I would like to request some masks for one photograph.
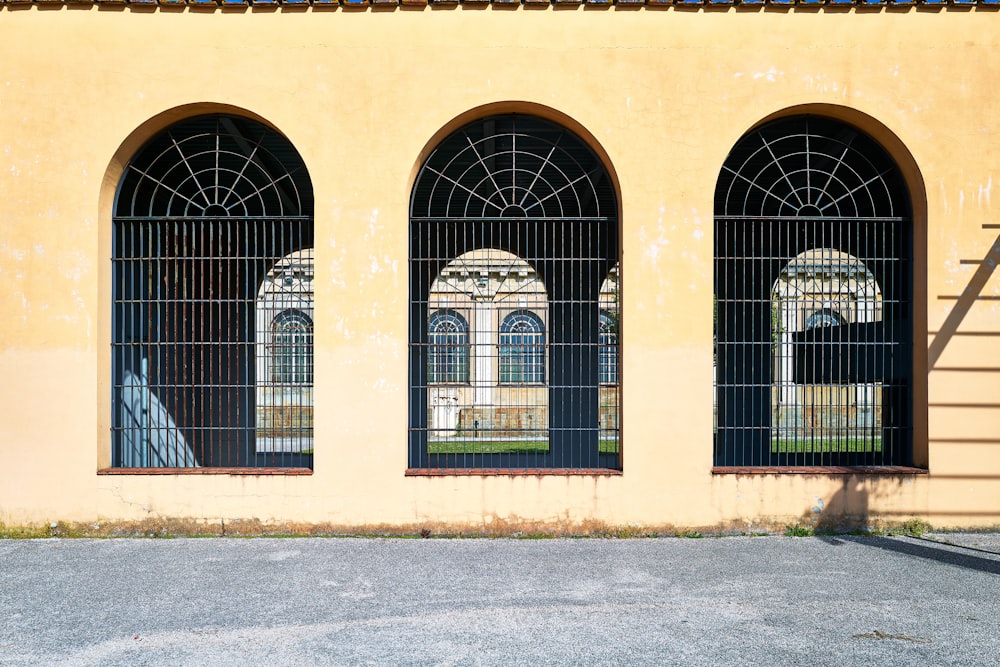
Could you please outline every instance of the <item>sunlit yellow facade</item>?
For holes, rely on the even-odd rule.
[[[940,528],[1000,525],[1000,273],[1000,202],[992,204],[993,176],[1000,182],[1000,15],[985,4],[966,7],[676,7],[664,5],[388,5],[279,7],[22,3],[0,5],[0,336],[0,524],[133,521],[151,518],[353,527],[430,525],[472,530],[529,525],[558,530],[606,525],[749,530],[851,518],[873,526],[919,517]],[[440,140],[474,119],[509,111],[536,115],[562,125],[593,148],[615,183],[620,230],[621,472],[408,475],[408,230],[411,193],[418,170]],[[308,168],[315,196],[313,432],[314,468],[311,474],[107,474],[111,461],[111,219],[115,193],[125,165],[148,138],[180,119],[209,112],[254,118],[288,138]],[[802,112],[831,117],[863,130],[885,148],[903,175],[913,209],[913,456],[908,470],[713,471],[713,201],[721,166],[739,137],[765,121]]]

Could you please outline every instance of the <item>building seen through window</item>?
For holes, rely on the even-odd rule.
[[[881,382],[855,382],[850,379],[858,370],[847,367],[858,358],[857,342],[852,346],[849,327],[882,322],[882,295],[877,280],[858,258],[837,250],[821,248],[802,252],[782,269],[772,291],[772,328],[774,367],[772,398],[772,441],[779,447],[787,448],[795,442],[825,443],[838,440],[851,443],[855,448],[874,449],[881,444]]]
[[[313,448],[313,380],[314,372],[313,349],[313,290],[314,272],[313,249],[307,248],[288,255],[275,262],[259,286],[256,305],[256,418],[255,449],[258,454],[297,453],[310,452]]]
[[[410,305],[410,468],[620,468],[618,361],[619,327],[617,198],[603,165],[591,149],[561,126],[532,116],[513,114],[476,120],[447,137],[431,154],[418,175],[411,204]]]
[[[495,438],[545,439],[546,431],[548,390],[545,384],[545,319],[548,315],[548,301],[545,289],[534,269],[525,261],[508,252],[494,249],[467,252],[445,266],[432,285],[429,297],[429,405],[433,440],[453,439],[465,434]]]

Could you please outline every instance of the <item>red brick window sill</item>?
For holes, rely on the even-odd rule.
[[[140,475],[144,476],[157,475],[224,475],[257,476],[304,476],[312,475],[313,471],[308,468],[230,468],[213,467],[209,468],[111,468],[98,470],[97,475]]]
[[[841,475],[924,475],[929,473],[926,469],[903,466],[776,466],[772,467],[760,466],[718,466],[712,468],[712,475],[773,475],[777,474],[826,475],[836,474]]]
[[[451,468],[417,469],[411,468],[406,470],[405,476],[418,477],[489,476],[508,476],[512,477],[533,476],[622,476],[622,471],[618,470],[601,468],[593,469],[551,469],[547,468],[533,469],[483,468]]]

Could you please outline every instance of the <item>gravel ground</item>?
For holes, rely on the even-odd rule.
[[[33,540],[0,542],[0,665],[538,665],[542,664],[829,665],[1000,665],[1000,536],[993,534],[932,534],[922,537],[759,537],[547,540],[330,538]]]

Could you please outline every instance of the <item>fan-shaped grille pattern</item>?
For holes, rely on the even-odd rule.
[[[716,466],[774,466],[909,465],[912,461],[912,231],[909,194],[899,170],[883,148],[862,132],[831,119],[803,116],[780,120],[754,130],[739,141],[721,169],[715,204]]]
[[[728,216],[853,218],[889,218],[907,216],[908,212],[899,209],[897,193],[903,190],[896,166],[886,152],[871,139],[853,128],[831,120],[813,117],[776,121],[745,136],[731,152],[722,169],[716,192],[716,214]]]
[[[311,185],[301,157],[286,139],[260,123],[235,116],[213,115],[193,118],[172,126],[152,139],[136,154],[123,175],[115,206],[115,215],[131,217],[283,217],[311,215],[313,206]]]
[[[115,467],[295,468],[312,466],[313,298],[313,202],[309,176],[299,155],[286,139],[258,122],[232,116],[212,115],[183,120],[158,134],[137,152],[123,173],[115,205],[112,230],[112,375],[115,386],[112,462]]]
[[[412,205],[412,218],[539,218],[570,219],[612,216],[616,213],[615,197],[603,165],[591,149],[578,138],[561,127],[535,117],[513,115],[494,117],[474,122],[449,136],[426,161],[417,179]]]

